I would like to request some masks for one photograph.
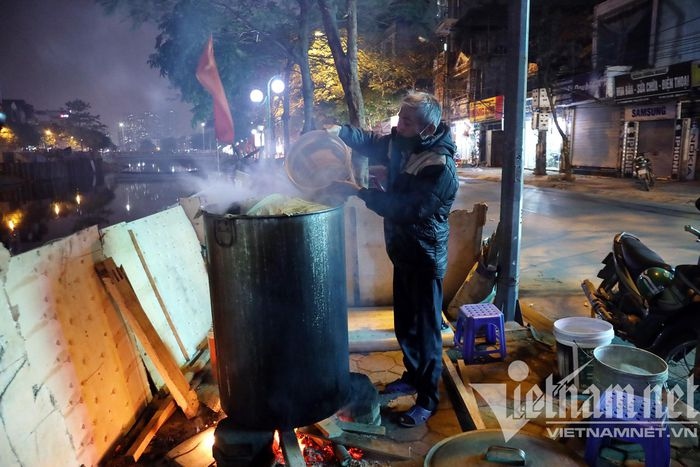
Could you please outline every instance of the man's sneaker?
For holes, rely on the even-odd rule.
[[[385,394],[398,394],[411,395],[416,394],[417,391],[415,387],[401,378],[387,384],[384,390],[380,393]]]

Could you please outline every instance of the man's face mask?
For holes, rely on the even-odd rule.
[[[428,138],[429,135],[426,135],[428,128],[432,125],[428,124],[417,134],[411,137],[406,137],[401,135],[397,133],[396,138],[396,143],[400,150],[405,152],[408,151],[412,151],[418,147],[422,141]]]

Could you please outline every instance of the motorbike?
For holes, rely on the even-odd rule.
[[[617,336],[643,349],[654,353],[665,360],[669,366],[669,385],[684,382],[692,373],[700,381],[700,357],[696,362],[696,350],[700,334],[700,257],[696,264],[684,264],[673,267],[635,236],[625,231],[614,235],[612,249],[602,262],[603,266],[596,276],[602,281],[596,286],[588,279],[584,280],[581,286],[591,307],[591,315],[611,323]],[[684,228],[700,242],[700,230],[687,224]],[[700,197],[695,205],[700,211]]]
[[[638,153],[633,162],[635,179],[636,177],[646,191],[650,191],[655,182],[655,177],[652,168],[651,160],[642,153]]]

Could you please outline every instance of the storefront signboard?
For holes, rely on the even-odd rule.
[[[685,62],[663,67],[648,69],[621,75],[614,77],[614,99],[621,100],[654,97],[688,91],[691,86],[691,68],[692,62]]]
[[[579,74],[567,79],[559,80],[554,90],[557,105],[567,105],[594,100],[601,100],[606,98],[606,76],[601,72],[588,72],[590,73]]]
[[[504,102],[504,96],[501,95],[469,103],[469,119],[475,123],[502,120],[503,116]]]
[[[625,121],[663,120],[676,118],[676,104],[672,102],[671,103],[659,104],[643,104],[625,107]]]

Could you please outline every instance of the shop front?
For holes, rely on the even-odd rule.
[[[624,129],[622,151],[622,173],[626,176],[633,176],[633,161],[636,154],[642,154],[650,159],[655,175],[660,178],[674,178],[674,170],[677,163],[674,159],[674,142],[677,122],[676,115],[677,101],[669,101],[669,102],[628,105],[624,107]]]
[[[482,166],[501,167],[504,158],[503,111],[504,99],[502,95],[476,101],[469,101],[467,96],[453,100],[451,106],[451,130],[457,149],[457,155],[461,166]]]
[[[505,139],[503,130],[504,102],[504,96],[500,95],[468,103],[468,119],[473,125],[473,137],[478,149],[481,163],[491,167],[502,167],[505,156]]]
[[[624,106],[624,130],[622,134],[620,152],[620,164],[622,175],[632,176],[632,162],[636,154],[641,153],[650,158],[656,177],[677,180],[687,180],[696,178],[696,167],[699,107],[693,92],[700,84],[700,74],[697,70],[699,62],[684,62],[662,67],[652,68],[616,76],[614,84],[614,97],[616,102]]]
[[[458,166],[477,166],[482,165],[479,148],[477,134],[474,130],[474,125],[469,118],[469,108],[467,96],[453,100],[451,110],[451,122],[450,120],[451,133],[456,146],[456,158]]]

